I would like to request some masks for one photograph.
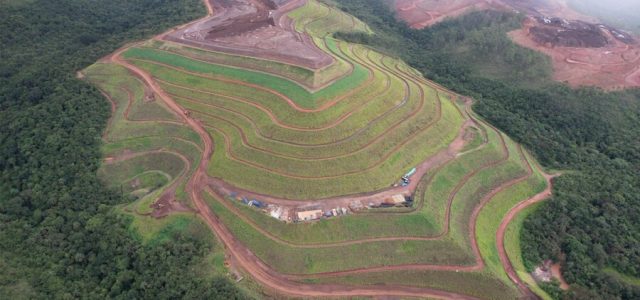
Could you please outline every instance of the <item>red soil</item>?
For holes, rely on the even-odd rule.
[[[547,43],[541,42],[531,34],[533,28],[538,29],[545,27],[533,18],[529,18],[523,23],[523,28],[510,33],[511,38],[520,45],[544,53],[550,57],[553,63],[554,74],[553,78],[558,81],[565,82],[574,87],[581,86],[595,86],[610,90],[640,86],[640,48],[638,44],[622,42],[607,30],[601,29],[608,41],[606,46],[597,48],[579,47],[564,47]],[[479,10],[486,9],[514,10],[536,17],[556,17],[571,20],[577,20],[592,24],[597,24],[598,20],[593,17],[584,15],[573,10],[562,0],[537,1],[499,0],[459,0],[449,1],[427,0],[395,0],[395,7],[397,16],[409,24],[412,28],[419,29],[432,25],[443,20],[447,17],[455,17],[475,9]]]
[[[478,10],[502,7],[497,1],[487,0],[450,0],[444,1],[440,0],[395,0],[395,7],[397,16],[409,24],[409,26],[415,29],[421,29],[430,26],[443,20],[448,17],[455,17],[473,10]]]
[[[560,288],[564,290],[568,290],[570,287],[568,283],[567,283],[562,275],[561,271],[561,267],[560,263],[556,263],[556,264],[551,265],[551,272],[554,278],[558,279],[560,283]]]
[[[555,46],[548,43],[543,43],[536,41],[531,33],[531,29],[539,25],[537,20],[533,18],[527,18],[523,24],[523,28],[509,33],[512,40],[522,46],[545,53],[552,59],[555,80],[567,83],[572,86],[597,86],[609,90],[640,86],[640,46],[636,44],[627,44],[613,37],[610,32],[603,30],[603,34],[608,38],[609,42],[606,46],[597,48],[583,48]]]
[[[332,57],[319,49],[308,35],[295,31],[292,20],[286,16],[288,12],[305,4],[304,0],[273,1],[269,0],[207,0],[207,6],[211,14],[209,16],[180,27],[173,31],[161,34],[158,38],[217,51],[225,52],[236,55],[242,55],[282,61],[291,64],[313,69],[317,69],[328,66],[334,61]]]

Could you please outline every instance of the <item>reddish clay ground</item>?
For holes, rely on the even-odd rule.
[[[432,25],[443,20],[448,17],[453,17],[461,15],[475,9],[480,10],[482,9],[497,8],[502,6],[497,1],[487,0],[449,0],[445,1],[441,0],[396,0],[395,5],[397,16],[408,23],[413,29],[421,29]]]
[[[292,20],[285,15],[289,12],[305,4],[305,0],[206,0],[207,5],[210,15],[173,31],[160,35],[159,38],[202,48],[234,54],[277,60],[292,64],[314,69],[322,68],[329,65],[333,62],[333,58],[319,49],[308,35],[295,31]]]
[[[397,16],[409,24],[412,28],[421,29],[441,21],[448,17],[455,17],[475,9],[501,9],[520,11],[530,16],[523,24],[523,28],[510,33],[511,38],[520,45],[544,53],[550,57],[553,63],[554,74],[553,79],[561,82],[565,82],[574,87],[581,86],[595,86],[610,90],[640,86],[640,46],[636,43],[620,40],[615,32],[611,32],[608,28],[596,29],[593,33],[602,35],[607,41],[603,47],[570,47],[541,41],[531,32],[546,27],[533,17],[556,17],[568,20],[577,20],[591,24],[595,27],[600,27],[596,18],[579,13],[570,8],[564,0],[521,1],[517,0],[455,0],[449,1],[427,0],[395,0],[395,7]],[[564,29],[552,29],[552,31]],[[627,33],[617,31],[622,34]]]
[[[561,265],[558,263],[551,265],[551,271],[554,278],[558,279],[558,280],[560,283],[560,288],[564,290],[568,290],[570,287],[563,277],[561,271]]]
[[[474,10],[497,9],[522,12],[528,15],[539,15],[554,16],[569,19],[576,19],[588,22],[598,22],[595,18],[578,13],[572,9],[567,5],[565,0],[539,0],[533,1],[511,0],[387,0],[391,3],[393,3],[397,16],[409,24],[412,28],[421,29],[430,26],[443,20],[448,17],[455,17]]]
[[[538,21],[533,18],[527,18],[523,24],[523,28],[509,33],[512,40],[522,46],[542,52],[549,56],[553,63],[554,72],[553,76],[555,80],[567,83],[572,86],[597,86],[609,90],[640,86],[640,47],[636,44],[627,44],[615,38],[610,32],[602,30],[603,34],[607,37],[608,43],[605,47],[593,48],[563,47],[537,41],[531,33],[531,29],[538,26]]]

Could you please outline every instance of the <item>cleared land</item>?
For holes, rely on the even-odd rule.
[[[264,2],[260,1],[211,2],[207,2],[211,15],[148,41],[120,49],[111,56],[83,71],[84,77],[100,88],[112,104],[113,116],[104,137],[105,162],[99,172],[106,183],[133,201],[123,209],[137,218],[134,224],[144,240],[156,240],[165,233],[154,228],[158,222],[146,215],[170,217],[167,228],[179,231],[196,212],[227,248],[227,263],[237,276],[250,276],[271,294],[302,297],[394,296],[468,299],[533,296],[525,284],[511,275],[509,258],[505,258],[500,234],[518,210],[545,197],[547,182],[525,150],[471,112],[471,101],[422,78],[417,72],[399,60],[363,46],[333,39],[332,31],[370,31],[362,22],[332,7],[312,0]],[[261,55],[237,55],[209,47],[194,48],[192,43],[168,39],[195,24],[208,24],[210,41],[229,36],[249,39],[266,28],[263,9],[287,8],[276,20],[290,20],[287,27],[329,58],[332,63],[315,68]],[[309,222],[296,222],[296,214],[314,209],[334,215],[338,208],[342,215]],[[215,25],[223,15],[234,20],[254,20],[237,36],[229,26]],[[412,199],[402,207],[377,208],[396,195]],[[231,13],[246,5],[258,7],[255,19]],[[244,204],[241,200],[255,199],[261,209]],[[277,209],[286,212],[291,218],[272,217]],[[408,183],[402,184],[401,177],[414,167]],[[212,5],[226,8],[212,18]],[[511,216],[503,220],[494,216]]]
[[[637,40],[632,34],[601,23],[596,18],[579,13],[568,7],[564,1],[526,1],[504,0],[500,1],[478,0],[437,1],[432,0],[389,0],[398,17],[408,23],[412,28],[421,29],[432,25],[449,17],[454,17],[475,10],[491,9],[523,12],[527,17],[524,21],[521,29],[513,31],[509,35],[513,41],[520,45],[543,53],[549,56],[553,62],[554,80],[574,86],[596,86],[610,90],[640,86],[640,51]]]
[[[596,36],[604,42],[592,45],[581,43],[581,39],[571,36],[565,39],[553,35],[537,38],[536,32],[548,27],[553,32],[565,31],[566,29],[547,25],[535,18],[527,18],[523,24],[523,28],[512,32],[509,35],[513,41],[521,45],[544,53],[552,59],[554,71],[554,79],[575,86],[589,85],[602,87],[609,90],[640,86],[640,49],[636,41],[625,33],[611,28],[593,27],[586,37],[593,40],[592,36]],[[577,45],[566,45],[561,42],[565,40],[577,41]],[[585,33],[575,32],[575,37]]]
[[[394,7],[398,17],[407,22],[409,26],[415,29],[421,29],[442,21],[447,18],[451,17],[455,17],[474,10],[494,8],[501,8],[502,4],[497,1],[485,0],[459,0],[449,1],[427,0],[388,0]]]

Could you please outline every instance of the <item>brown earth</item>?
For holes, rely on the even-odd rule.
[[[410,27],[417,29],[421,29],[442,21],[449,17],[455,17],[473,10],[479,10],[503,7],[497,1],[487,0],[394,0],[396,13],[398,17],[408,23]]]
[[[512,40],[522,46],[545,53],[552,59],[554,72],[553,78],[558,81],[565,82],[572,86],[597,86],[609,90],[640,86],[640,47],[632,38],[624,33],[603,25],[596,26],[589,31],[582,31],[581,36],[574,36],[567,38],[563,38],[556,35],[547,38],[536,33],[542,28],[554,28],[541,23],[540,18],[527,18],[523,23],[523,28],[509,33]],[[563,29],[550,29],[554,30],[565,30]]]
[[[511,32],[509,36],[519,45],[544,53],[552,59],[554,73],[553,79],[574,86],[596,86],[608,90],[612,90],[640,86],[640,47],[633,36],[626,32],[600,23],[596,18],[579,13],[569,7],[565,0],[534,0],[530,1],[512,0],[459,0],[449,1],[427,0],[393,0],[397,16],[409,24],[412,28],[419,29],[432,25],[449,17],[455,17],[473,10],[490,9],[517,11],[528,15],[522,29]]]
[[[560,263],[556,263],[551,266],[551,272],[554,278],[558,279],[560,283],[560,288],[564,290],[568,290],[570,287],[568,283],[567,283],[562,275]]]
[[[212,50],[238,55],[243,55],[276,60],[291,64],[313,69],[318,69],[330,65],[334,60],[331,56],[320,50],[308,35],[295,31],[292,20],[285,15],[289,12],[305,4],[306,0],[286,0],[282,1],[262,0],[206,0],[211,15],[180,27],[173,31],[160,35],[158,38]]]
[[[474,10],[482,10],[491,9],[515,11],[534,16],[551,16],[594,23],[597,19],[577,12],[569,7],[565,0],[387,0],[395,11],[399,19],[403,20],[409,24],[413,29],[421,29],[442,21],[448,17],[456,17]]]

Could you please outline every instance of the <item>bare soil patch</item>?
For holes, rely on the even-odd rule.
[[[553,78],[558,81],[565,82],[572,86],[597,86],[609,90],[640,86],[640,49],[634,37],[626,33],[602,24],[594,24],[578,21],[568,21],[563,19],[540,17],[529,17],[523,23],[523,28],[509,33],[512,40],[522,46],[544,53],[550,57],[553,63],[554,73]]]
[[[318,69],[329,65],[334,61],[332,57],[320,50],[316,46],[308,35],[295,31],[292,20],[286,16],[287,13],[305,4],[305,0],[209,0],[209,4],[214,14],[189,24],[174,31],[160,36],[160,38],[206,49],[238,55],[243,55],[276,60],[313,69]]]
[[[551,272],[554,278],[558,279],[558,280],[560,283],[560,288],[564,290],[568,290],[569,289],[569,285],[564,279],[561,272],[561,265],[558,263],[551,265]]]
[[[395,0],[395,6],[396,12],[398,17],[408,23],[413,29],[421,29],[430,26],[443,20],[448,17],[453,17],[461,15],[475,9],[475,10],[494,8],[502,8],[502,4],[496,1],[488,0],[451,0],[447,1],[439,0]]]
[[[554,73],[553,80],[564,82],[574,87],[583,86],[596,86],[609,90],[613,90],[640,86],[640,48],[636,39],[630,33],[600,23],[596,18],[579,13],[569,7],[565,0],[542,0],[532,1],[510,0],[454,0],[450,1],[434,0],[396,0],[394,3],[397,17],[408,23],[412,28],[421,29],[441,21],[448,17],[455,17],[474,10],[495,9],[521,12],[528,16],[524,22],[522,29],[514,31],[509,34],[513,41],[522,46],[544,53],[550,57],[553,63]]]

